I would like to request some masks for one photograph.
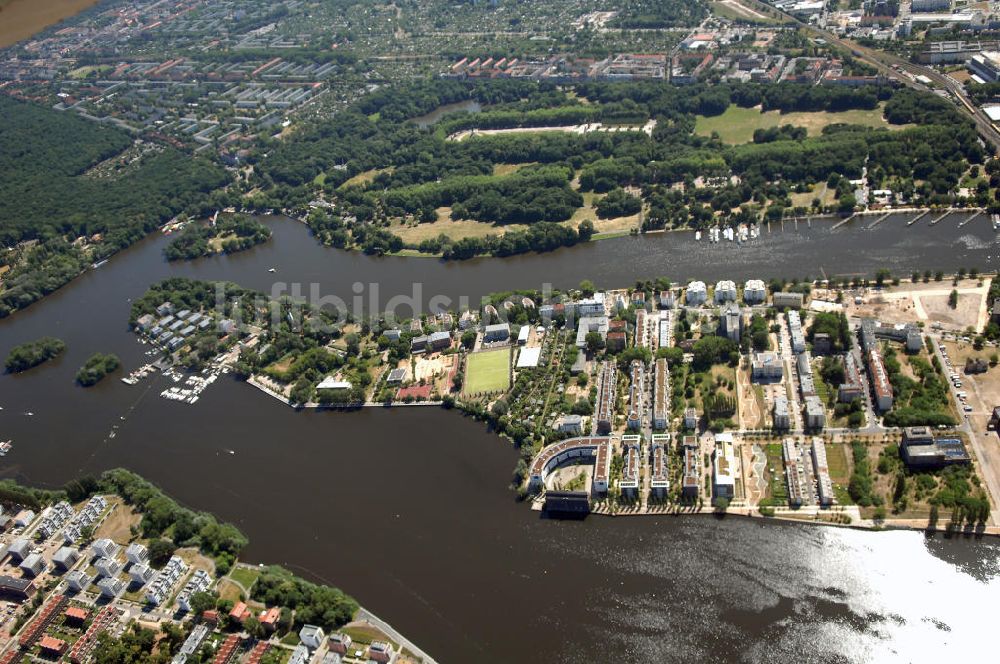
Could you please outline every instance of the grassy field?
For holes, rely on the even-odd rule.
[[[435,238],[442,233],[454,240],[471,237],[483,237],[487,235],[502,235],[509,231],[525,230],[527,225],[515,224],[499,225],[471,220],[454,221],[450,219],[450,208],[439,208],[438,213],[438,221],[431,223],[421,223],[413,225],[403,225],[393,226],[389,229],[407,243],[418,244],[424,240]]]
[[[769,478],[769,497],[773,499],[776,504],[787,504],[788,500],[787,489],[784,472],[785,468],[783,458],[782,446],[779,442],[763,445],[767,460],[767,475]]]
[[[812,191],[803,193],[791,193],[789,196],[792,205],[798,207],[810,207],[814,199],[818,198],[823,206],[835,204],[837,198],[835,189],[829,189],[826,182],[822,182],[813,186]]]
[[[746,21],[758,24],[781,24],[783,21],[766,15],[752,8],[746,6],[735,0],[716,0],[709,3],[713,14],[722,18],[740,21]]]
[[[229,575],[233,580],[240,584],[245,588],[249,590],[259,577],[261,573],[256,569],[240,565],[232,569]]]
[[[811,136],[819,135],[825,126],[841,123],[854,124],[872,127],[901,128],[902,126],[890,126],[883,117],[882,107],[872,110],[852,110],[834,113],[820,112],[796,112],[783,114],[777,111],[761,112],[759,107],[751,108],[742,108],[732,104],[722,115],[711,117],[697,116],[695,132],[700,135],[709,136],[714,132],[718,133],[723,142],[733,144],[751,142],[755,129],[765,129],[789,124],[806,128]]]
[[[510,387],[510,351],[506,348],[497,350],[473,353],[468,356],[465,384],[465,393],[470,394],[503,391]]]
[[[383,172],[391,172],[393,168],[387,168],[383,169],[374,169],[362,172],[346,180],[339,188],[341,189],[353,186],[362,186],[372,182],[375,178],[377,176]]]

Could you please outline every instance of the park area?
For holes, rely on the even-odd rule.
[[[465,382],[465,393],[469,395],[506,391],[510,385],[510,351],[506,348],[502,349],[473,353],[468,356]]]
[[[715,131],[724,143],[735,144],[752,142],[754,130],[773,128],[789,124],[807,129],[810,136],[818,136],[826,126],[837,124],[847,124],[898,129],[905,125],[889,125],[883,116],[883,106],[870,110],[851,110],[836,112],[797,112],[781,113],[777,110],[762,112],[760,107],[745,108],[734,105],[729,106],[725,112],[717,116],[697,116],[695,131],[698,135],[709,136]]]

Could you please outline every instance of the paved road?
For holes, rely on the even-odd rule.
[[[982,476],[992,499],[991,523],[1000,525],[1000,511],[997,507],[1000,496],[1000,451],[995,443],[985,440],[982,432],[985,431],[985,426],[978,430],[970,424],[970,418],[965,418],[961,425],[958,429],[967,434],[976,456]],[[947,370],[948,366],[941,352],[940,340],[935,337],[931,337],[934,352],[940,362],[942,367]],[[957,396],[958,388],[949,380],[949,391],[955,403],[960,406],[961,402]],[[975,381],[970,379],[968,381],[980,402],[978,391]]]

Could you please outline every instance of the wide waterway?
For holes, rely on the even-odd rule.
[[[15,450],[0,462],[0,474],[43,485],[57,485],[74,476],[123,465],[145,475],[185,503],[237,523],[251,538],[250,559],[278,563],[344,588],[443,662],[576,661],[691,661],[929,661],[982,654],[1000,589],[1000,544],[990,541],[926,539],[914,532],[876,533],[712,517],[591,518],[583,522],[548,522],[515,501],[506,487],[516,456],[509,445],[458,413],[418,408],[353,412],[297,412],[235,380],[218,381],[193,407],[157,397],[168,381],[158,377],[130,388],[114,378],[90,390],[74,387],[71,377],[87,355],[96,351],[116,351],[129,369],[142,364],[144,348],[126,328],[129,302],[155,280],[174,275],[230,280],[269,292],[274,280],[321,284],[321,292],[350,299],[354,283],[379,283],[381,299],[411,292],[414,279],[423,279],[422,301],[436,294],[474,298],[504,288],[574,285],[586,277],[608,287],[662,274],[677,280],[869,273],[884,265],[904,275],[915,269],[995,268],[1000,248],[986,218],[959,229],[956,216],[930,228],[926,219],[910,227],[893,217],[869,231],[873,218],[833,231],[828,223],[776,231],[751,246],[711,245],[678,233],[603,241],[539,256],[447,263],[431,259],[375,258],[319,247],[300,223],[275,221],[273,242],[237,256],[169,265],[160,258],[165,238],[152,237],[0,325],[0,357],[14,344],[46,334],[62,337],[70,347],[62,359],[18,376],[0,375],[0,439],[14,438]]]

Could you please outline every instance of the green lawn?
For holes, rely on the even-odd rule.
[[[764,450],[766,455],[769,472],[772,467],[774,472],[770,474],[770,497],[774,500],[774,504],[781,505],[787,505],[788,501],[788,497],[784,471],[783,453],[781,444],[773,443],[764,445]]]
[[[467,365],[465,383],[465,393],[470,394],[486,392],[506,391],[510,385],[510,352],[508,348],[497,350],[473,353],[469,355]]]
[[[250,590],[252,586],[260,575],[259,571],[253,568],[242,566],[238,566],[233,568],[229,576],[236,582],[240,584],[248,591]]]
[[[882,107],[871,110],[851,110],[833,113],[823,112],[795,112],[783,114],[777,111],[761,112],[759,107],[745,109],[732,104],[722,115],[710,117],[697,115],[695,133],[706,137],[717,131],[723,142],[733,144],[752,142],[754,131],[789,124],[806,128],[811,136],[819,135],[824,127],[833,124],[844,123],[875,127],[891,127],[883,118]]]

